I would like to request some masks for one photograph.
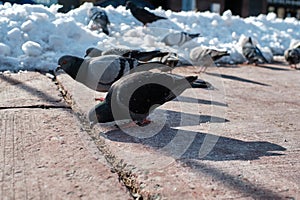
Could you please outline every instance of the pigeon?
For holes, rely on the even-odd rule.
[[[156,57],[150,60],[151,61],[160,62],[170,67],[168,68],[161,68],[161,70],[165,72],[170,71],[170,72],[175,68],[179,66],[180,66],[180,61],[179,57],[176,53],[170,52],[169,52],[165,55],[160,57]]]
[[[69,55],[66,55],[59,58],[58,63],[59,65],[56,70],[62,69],[75,80],[85,85],[91,89],[101,92],[107,92],[113,83],[119,79],[123,76],[139,70],[148,70],[156,68],[165,67],[169,67],[159,63],[155,62],[151,62],[147,63],[141,62],[135,59],[122,57],[117,55],[106,55],[98,57],[88,58],[83,59],[78,57]],[[140,69],[135,69],[138,67]]]
[[[162,41],[164,43],[169,46],[176,46],[174,45],[180,46],[189,41],[200,36],[200,33],[191,34],[186,32],[177,32],[173,33],[170,33],[163,38]]]
[[[86,50],[86,54],[85,57],[89,56],[90,57],[95,57],[105,55],[119,55],[125,57],[137,59],[137,60],[145,62],[151,61],[152,62],[156,62],[165,65],[169,67],[163,67],[159,68],[160,70],[165,71],[172,71],[173,68],[177,67],[180,61],[177,55],[178,54],[167,52],[162,52],[158,50],[150,51],[145,51],[145,52],[138,50],[133,50],[120,48],[116,48],[110,49],[106,51],[102,51],[96,48],[92,47]]]
[[[101,28],[103,32],[107,35],[109,35],[109,31],[107,25],[111,24],[110,23],[110,22],[106,13],[106,12],[98,7],[93,7],[88,10],[88,16],[90,20],[88,26],[91,30],[97,30]]]
[[[294,43],[291,43],[290,47],[289,48],[285,50],[284,54],[285,60],[290,64],[292,68],[296,68],[296,66],[299,62],[300,64],[300,41],[294,41]]]
[[[158,16],[150,12],[143,8],[139,7],[136,6],[133,2],[129,1],[126,3],[126,7],[127,9],[129,8],[132,14],[138,21],[142,22],[144,26],[149,23],[151,23],[155,21],[163,19],[167,19],[167,18],[160,16]]]
[[[83,57],[95,57],[102,56],[103,51],[99,49],[94,47],[91,47],[87,49],[86,52],[85,56]]]
[[[137,72],[123,77],[113,84],[106,95],[105,100],[90,110],[88,117],[91,124],[111,122],[121,120],[131,120],[140,126],[147,124],[147,117],[154,109],[163,104],[174,99],[178,96],[185,90],[191,87],[190,83],[196,80],[197,76],[182,77],[164,73],[156,73],[148,71],[141,72]]]
[[[284,56],[286,60],[292,68],[296,68],[296,66],[299,62],[300,64],[300,46],[299,48],[289,49],[288,49],[284,52]]]
[[[226,56],[230,55],[227,51],[223,51],[215,49],[213,49],[205,47],[196,47],[192,49],[190,53],[190,58],[194,65],[198,66],[202,66],[202,67],[199,72],[205,72],[208,66],[214,65],[214,62],[224,56]]]
[[[117,55],[129,58],[132,58],[137,59],[137,60],[146,62],[156,57],[162,57],[170,53],[168,52],[162,52],[158,50],[150,51],[146,51],[134,50],[122,48],[115,48],[104,51],[102,51],[96,48],[92,47],[86,50],[86,55],[84,56],[95,57],[105,55]]]
[[[248,40],[244,41],[244,44],[242,46],[242,52],[245,57],[248,61],[247,63],[250,64],[254,63],[255,65],[259,64],[268,63],[267,59],[264,57],[260,49],[254,44],[253,44],[251,36],[250,38],[249,36]]]

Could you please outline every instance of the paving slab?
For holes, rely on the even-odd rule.
[[[0,123],[0,195],[1,199],[132,199],[126,188],[118,179],[118,175],[111,172],[110,167],[104,157],[99,151],[94,142],[84,130],[76,115],[64,101],[54,82],[42,74],[33,72],[0,75],[1,94]]]
[[[40,105],[48,107],[55,106],[55,107],[64,106],[68,106],[63,100],[61,94],[57,90],[57,86],[51,83],[49,79],[44,75],[39,74],[41,73],[27,72],[21,72],[19,73],[8,73],[0,74],[0,108],[11,107],[24,106],[22,107],[31,106],[38,106]]]
[[[300,152],[300,126],[297,119],[300,114],[298,89],[300,85],[300,70],[293,70],[283,64],[278,65],[248,66],[224,66],[209,68],[206,73],[200,74],[199,78],[206,80],[214,86],[214,90],[194,89],[188,89],[179,98],[160,107],[151,117],[152,123],[145,127],[128,127],[124,125],[117,128],[112,124],[99,124],[93,128],[111,149],[112,154],[132,168],[131,172],[135,174],[140,189],[146,198],[148,194],[165,199],[297,199],[300,195],[300,178],[299,174],[300,166],[299,156]],[[94,97],[104,97],[106,93],[99,93],[87,88],[74,80],[61,71],[56,78],[72,100],[72,107],[76,112],[86,115],[91,108],[98,103],[94,101]],[[195,67],[177,68],[174,72],[184,75],[195,75]]]

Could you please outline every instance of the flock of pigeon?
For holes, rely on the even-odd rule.
[[[205,83],[197,79],[197,76],[189,76],[185,77],[165,72],[170,71],[176,67],[183,64],[177,54],[172,52],[164,52],[159,50],[151,51],[145,51],[115,48],[105,51],[95,48],[88,48],[84,58],[68,55],[62,56],[58,61],[59,66],[57,70],[62,69],[75,80],[94,90],[101,92],[107,92],[105,99],[89,112],[89,119],[92,124],[109,122],[126,119],[132,119],[137,125],[144,125],[148,123],[147,117],[156,107],[172,100],[182,93],[185,89],[193,87],[206,87]],[[196,47],[190,51],[190,65],[198,66],[202,67],[200,71],[205,71],[207,67],[220,58],[230,54],[226,51],[222,51],[200,47]],[[250,37],[242,43],[242,51],[249,64],[261,64],[270,62],[263,55],[259,48],[254,43]],[[94,7],[89,10],[88,16],[91,20],[88,26],[92,29],[101,29],[105,34],[109,35],[109,31],[108,26],[110,22],[104,10],[98,7]],[[143,8],[138,7],[133,3],[128,1],[125,7],[130,9],[132,15],[146,26],[149,23],[166,18],[154,14]],[[181,32],[166,36],[162,41],[170,46],[180,44],[199,36],[201,34],[189,34],[185,32]],[[285,51],[285,57],[288,63],[294,68],[300,61],[300,42]],[[160,72],[152,71],[154,70],[160,70]]]

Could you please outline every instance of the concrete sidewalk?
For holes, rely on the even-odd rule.
[[[1,165],[0,172],[0,195],[1,199],[131,199],[129,194],[123,184],[119,182],[117,174],[111,173],[110,168],[104,158],[99,152],[95,144],[82,128],[80,123],[76,116],[70,108],[64,101],[61,94],[54,82],[40,73],[29,72],[25,73],[0,75],[0,113],[1,117],[0,122],[0,161]]]
[[[105,93],[97,93],[76,82],[62,72],[57,75],[57,85],[44,75],[32,72],[16,74],[0,75],[0,98],[1,129],[0,142],[2,167],[1,168],[0,196],[4,199],[131,199],[136,196],[146,199],[300,199],[300,136],[300,124],[298,118],[300,114],[299,71],[280,65],[265,65],[260,67],[244,66],[236,66],[211,68],[199,77],[209,82],[214,86],[214,90],[190,89],[184,92],[178,100],[170,102],[161,107],[151,117],[153,123],[143,128],[122,126],[119,130],[112,124],[98,125],[91,129],[88,125],[85,117],[87,113],[96,103],[94,97],[103,97]],[[178,68],[176,72],[183,75],[194,74],[195,68]]]

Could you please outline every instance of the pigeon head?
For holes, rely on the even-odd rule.
[[[253,38],[249,37],[248,42],[251,44],[253,44],[252,39]]]
[[[60,57],[58,61],[58,65],[59,65],[56,70],[57,72],[60,69],[62,69],[73,78],[75,79],[82,63],[83,63],[84,59],[78,57],[67,55]]]
[[[91,125],[93,125],[97,123],[103,123],[110,122],[114,121],[114,120],[113,116],[112,111],[109,104],[105,101],[102,102],[95,106],[95,108],[90,111],[88,115],[89,120]]]
[[[135,5],[133,2],[129,1],[127,1],[126,4],[126,9],[129,9],[136,6]]]
[[[290,51],[289,49],[289,55],[292,56],[297,56],[298,55],[296,50],[295,49],[291,49]]]
[[[289,64],[295,64],[299,63],[300,58],[298,49],[290,49],[286,51],[285,56],[286,62],[287,60]]]
[[[93,57],[97,57],[102,55],[102,51],[99,49],[92,47],[88,48],[86,51],[86,55],[83,57],[88,57],[86,56]]]

